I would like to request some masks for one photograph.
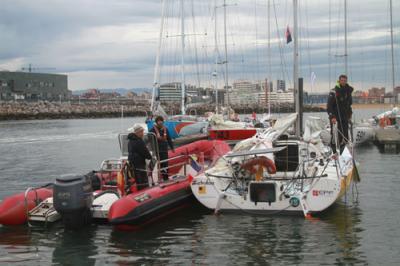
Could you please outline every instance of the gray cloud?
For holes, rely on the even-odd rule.
[[[52,1],[48,0],[28,1],[2,0],[0,23],[0,69],[16,70],[29,63],[39,67],[55,67],[56,71],[69,74],[70,89],[97,87],[148,87],[152,85],[161,9],[161,1],[131,0],[108,1],[104,0],[88,0]],[[364,88],[374,85],[388,86],[390,80],[389,69],[390,59],[389,40],[388,1],[355,0],[349,2],[349,57],[351,80]],[[343,9],[339,0],[331,0],[331,56],[328,55],[329,39],[328,1],[305,0],[300,2],[300,31],[301,71],[307,85],[311,70],[317,74],[316,90],[326,90],[329,74],[328,69],[331,64],[331,80],[343,71],[343,59],[333,55],[343,53]],[[239,0],[230,2],[237,4],[228,8],[229,79],[264,79],[268,74],[267,45],[267,0]],[[186,61],[187,80],[195,84],[199,75],[204,86],[211,84],[211,73],[214,69],[213,24],[213,1],[194,0],[195,24],[192,18],[191,2],[186,0],[186,32],[200,34],[187,37]],[[274,80],[282,77],[291,81],[292,61],[292,44],[282,44],[282,58],[278,45],[277,32],[283,42],[285,27],[293,25],[291,1],[270,1],[276,4],[277,22],[273,13],[271,26],[272,42],[271,74]],[[178,1],[169,0],[167,6],[168,18],[165,22],[165,29],[161,57],[161,81],[171,81],[180,79],[180,39],[172,36],[179,34],[179,14]],[[396,44],[396,74],[400,74],[399,63],[400,18],[395,16]],[[223,53],[222,18],[222,8],[217,9],[219,53]],[[394,15],[400,12],[400,3],[395,3]],[[223,69],[220,65],[218,70],[222,85]]]

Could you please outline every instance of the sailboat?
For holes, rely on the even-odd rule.
[[[298,77],[298,57],[297,0],[293,0],[294,28],[293,32],[294,46],[294,78],[296,113],[277,120],[273,127],[269,128],[253,137],[237,143],[233,150],[222,157],[217,161],[216,165],[195,178],[191,184],[192,192],[200,203],[217,213],[234,211],[248,213],[278,214],[283,213],[298,213],[308,217],[313,214],[321,212],[329,208],[345,194],[353,180],[357,175],[356,167],[350,150],[346,147],[341,154],[334,154],[329,146],[324,145],[319,135],[323,128],[317,120],[308,119],[305,126],[305,133],[301,139],[302,115]],[[290,133],[291,126],[296,130],[294,135]],[[337,140],[337,129],[335,125],[334,132]]]
[[[185,100],[186,96],[185,73],[185,39],[186,35],[185,30],[184,1],[180,0],[180,22],[181,56],[181,79],[180,83],[181,93],[181,114],[174,116],[168,116],[162,107],[159,101],[156,100],[156,92],[160,87],[159,81],[160,79],[160,57],[164,22],[166,6],[166,0],[162,1],[162,9],[160,30],[158,44],[158,50],[156,56],[156,60],[154,74],[154,79],[152,92],[151,111],[151,116],[147,117],[146,120],[147,127],[149,131],[153,128],[154,122],[153,118],[157,115],[163,116],[165,120],[164,125],[167,129],[176,146],[177,145],[183,145],[197,140],[206,139],[207,135],[204,131],[208,124],[205,119],[194,116],[186,115],[186,109]],[[185,132],[181,132],[183,128],[185,128]]]

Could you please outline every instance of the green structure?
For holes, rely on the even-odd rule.
[[[11,100],[63,100],[69,99],[71,96],[71,91],[68,90],[68,84],[67,75],[41,73],[0,71],[0,100],[6,101]]]

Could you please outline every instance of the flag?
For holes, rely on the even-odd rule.
[[[202,169],[202,168],[192,156],[189,156],[190,164],[193,169],[197,172],[199,173]]]
[[[288,45],[291,41],[292,42],[291,32],[290,31],[289,26],[287,26],[286,32],[285,34],[287,43]]]

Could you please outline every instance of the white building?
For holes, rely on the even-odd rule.
[[[284,92],[280,91],[276,92],[277,91],[269,92],[268,95],[265,91],[260,93],[259,93],[258,97],[261,104],[266,104],[268,103],[267,99],[269,99],[270,104],[289,103],[294,103],[294,96],[293,92]]]
[[[257,83],[253,83],[249,81],[244,80],[240,80],[233,83],[233,88],[229,96],[230,98],[230,103],[233,104],[250,104],[259,103],[259,99],[258,96],[261,90],[261,86]]]
[[[181,87],[181,83],[177,82],[172,82],[174,83],[170,83],[162,84],[159,89],[159,100],[162,102],[170,102],[168,103],[175,102],[181,102],[182,95],[181,94],[182,92]],[[197,88],[193,86],[189,85],[186,85],[185,89],[186,95],[186,97],[197,97],[199,93]]]

